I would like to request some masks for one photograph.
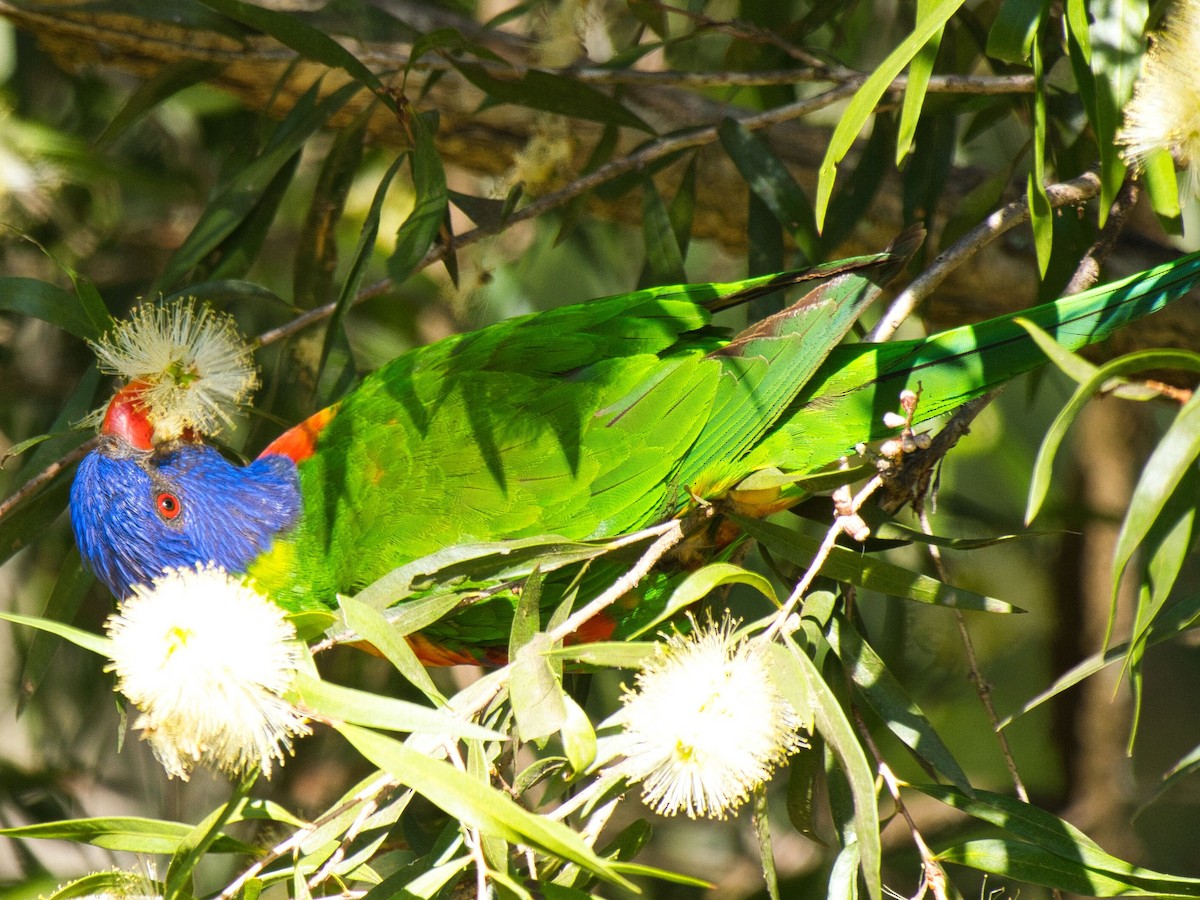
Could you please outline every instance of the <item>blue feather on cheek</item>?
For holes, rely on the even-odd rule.
[[[70,495],[71,520],[80,552],[87,564],[119,599],[129,595],[133,584],[149,583],[166,569],[212,562],[232,572],[243,572],[251,561],[268,549],[276,536],[291,529],[299,518],[301,505],[295,466],[288,458],[272,454],[247,466],[233,465],[212,448],[201,444],[175,444],[148,454],[120,441],[109,439],[81,461]]]

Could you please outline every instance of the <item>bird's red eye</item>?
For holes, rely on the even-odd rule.
[[[182,510],[182,505],[178,499],[174,494],[167,492],[162,492],[157,495],[156,500],[157,508],[160,514],[167,519],[173,519],[177,517]]]

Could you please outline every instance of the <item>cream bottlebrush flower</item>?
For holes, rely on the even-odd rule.
[[[142,713],[134,723],[169,774],[186,780],[195,764],[203,763],[236,776],[256,766],[270,777],[274,759],[282,762],[295,737],[310,733],[302,715],[281,696],[291,685],[301,657],[294,630],[283,611],[240,578],[229,575],[222,568],[198,566],[194,569],[179,568],[157,579],[151,587],[137,586],[106,625],[113,642],[111,670],[117,674],[117,688]]]
[[[210,436],[228,422],[259,385],[249,345],[242,337],[232,317],[190,298],[162,306],[146,303],[136,308],[129,318],[92,345],[102,371],[147,385],[140,398],[158,441],[180,437],[188,430]]]
[[[744,802],[788,755],[805,745],[798,733],[800,718],[772,681],[764,648],[758,643],[732,638],[733,622],[711,623],[687,635],[675,634],[636,677],[636,689],[623,697],[624,707],[615,717],[625,730],[618,743],[624,759],[614,770],[643,785],[643,800],[658,813],[671,816],[682,810],[690,817],[721,818]]]
[[[1200,55],[1200,0],[1177,0],[1169,13],[1165,28],[1155,39],[1146,55],[1131,99],[1124,109],[1124,124],[1117,136],[1117,142],[1125,147],[1124,154],[1131,165],[1140,166],[1157,151],[1167,149],[1181,165],[1189,166],[1189,188],[1194,193],[1200,193],[1200,175],[1191,164],[1200,160],[1200,71],[1196,68]]]

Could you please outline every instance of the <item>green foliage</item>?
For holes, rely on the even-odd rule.
[[[1115,137],[1141,61],[1149,3],[1105,0],[877,3],[520,4],[493,21],[468,27],[433,4],[409,21],[351,0],[300,13],[229,0],[163,4],[134,0],[119,5],[121,31],[144,29],[137,83],[61,72],[23,36],[0,94],[6,124],[0,136],[0,353],[0,557],[13,588],[11,680],[19,680],[26,755],[0,764],[0,833],[19,849],[0,875],[12,890],[63,882],[51,896],[451,898],[476,892],[506,897],[677,896],[744,869],[728,862],[745,845],[764,882],[723,888],[772,896],[911,894],[924,846],[963,896],[977,895],[980,872],[1010,895],[1047,888],[1092,896],[1198,896],[1195,865],[1155,846],[1126,862],[1058,815],[1070,794],[1056,773],[1067,758],[1040,714],[1114,671],[1133,689],[1128,732],[1163,730],[1161,708],[1187,709],[1157,664],[1194,643],[1200,593],[1192,557],[1200,492],[1200,400],[1163,401],[1160,371],[1200,373],[1200,356],[1187,350],[1139,350],[1105,363],[1088,362],[1026,324],[1048,359],[1078,386],[1044,418],[993,412],[927,482],[945,481],[936,536],[917,518],[862,508],[870,540],[831,539],[829,492],[875,475],[874,455],[814,474],[762,469],[736,487],[741,497],[809,499],[769,520],[701,508],[690,537],[736,523],[733,543],[675,542],[668,527],[574,542],[555,535],[442,547],[320,610],[288,618],[308,649],[286,700],[305,709],[317,734],[299,742],[281,777],[160,787],[162,773],[139,741],[115,753],[138,712],[111,703],[110,640],[101,633],[112,607],[72,550],[63,517],[73,466],[94,430],[83,417],[108,398],[88,347],[139,298],[195,296],[229,310],[255,339],[264,385],[250,422],[228,437],[229,452],[249,459],[284,428],[346,394],[368,366],[443,334],[597,295],[688,280],[723,283],[854,254],[859,267],[903,226],[922,222],[932,231],[911,270],[933,282],[1002,233],[985,222],[1008,199],[1025,197],[1022,269],[1052,294],[1103,228],[1122,224],[1109,209],[1130,176]],[[637,805],[640,786],[622,769],[625,707],[642,670],[733,609],[731,646],[764,646],[770,678],[808,739],[780,779],[753,784],[740,820],[706,823],[711,840]],[[1068,433],[1097,392],[1158,408],[1155,438],[1104,568],[1113,590],[1105,641],[1051,672],[1048,631],[1077,627],[1038,583],[1069,527]],[[1179,804],[1173,830],[1189,835],[1196,811],[1183,782],[1200,768],[1196,734],[1169,732],[1173,764],[1130,800]],[[966,675],[995,680],[1015,765],[1034,781],[1036,804],[1012,797],[980,696],[958,692]],[[469,657],[466,623],[487,633],[491,668],[473,682],[423,667],[428,635]],[[1161,225],[1178,233],[1184,218],[1172,159],[1160,152],[1139,177]],[[97,858],[43,856],[43,840],[154,857],[156,866],[135,891],[128,872],[91,871]],[[837,328],[851,329],[865,295],[844,266],[818,270]],[[572,616],[599,596],[627,618],[576,643]],[[151,43],[180,40],[173,27],[226,50],[152,63]],[[895,793],[914,810],[912,844],[897,852],[882,842]],[[1092,172],[1098,203],[1078,194],[1064,224],[1052,185]],[[90,783],[121,791],[141,815],[82,816],[97,804]],[[969,819],[934,829],[914,800],[950,806]],[[581,33],[602,63],[560,64]],[[749,285],[754,318],[771,311],[768,279]],[[260,86],[229,68],[239,54],[260,64]],[[1134,609],[1117,614],[1120,580],[1134,587]],[[972,292],[990,297],[1010,288],[976,276]],[[1031,535],[1017,526],[1026,481],[1025,517],[1048,530]],[[979,637],[979,657],[957,644],[959,627]],[[949,575],[929,562],[928,549],[947,551]],[[720,310],[719,325],[738,328],[742,311]],[[714,442],[704,460],[744,451]]]

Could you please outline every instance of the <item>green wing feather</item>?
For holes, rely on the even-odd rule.
[[[733,283],[650,289],[515,319],[407,353],[368,378],[346,398],[318,436],[314,454],[298,464],[305,510],[300,526],[251,567],[250,573],[284,605],[295,609],[331,603],[336,592],[353,592],[403,564],[455,544],[543,535],[580,539],[625,533],[680,513],[700,498],[716,498],[753,472],[770,467],[801,474],[823,468],[858,443],[887,435],[882,413],[896,409],[901,389],[922,385],[918,419],[938,415],[1045,360],[1013,315],[912,342],[838,345],[855,319],[906,255],[912,235],[892,252],[822,267],[832,278],[793,306],[732,340],[711,325],[711,310],[813,275],[796,272]],[[1096,341],[1131,319],[1162,307],[1200,278],[1200,256],[1192,256],[1124,280],[1023,313],[1071,350]]]

